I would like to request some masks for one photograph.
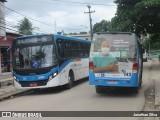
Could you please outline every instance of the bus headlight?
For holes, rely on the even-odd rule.
[[[57,77],[57,74],[59,73],[55,72],[53,74],[49,76],[49,81],[52,80],[56,75]]]
[[[13,77],[15,81],[19,83],[19,79],[14,76],[15,77]]]
[[[57,74],[57,73],[56,71],[54,74],[52,74],[53,79]]]

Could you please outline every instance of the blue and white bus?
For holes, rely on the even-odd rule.
[[[12,55],[13,71],[14,83],[16,87],[20,89],[33,88],[44,88],[58,86],[65,85],[68,89],[72,87],[74,81],[79,80],[83,78],[88,77],[89,73],[88,72],[89,53],[91,41],[77,38],[69,37],[61,35],[56,34],[46,35],[42,34],[44,35],[32,35],[19,37],[14,40],[12,46]]]
[[[90,52],[89,71],[89,84],[91,85],[95,85],[97,94],[98,93],[102,93],[108,88],[125,87],[132,88],[137,92],[142,83],[143,60],[143,51],[141,43],[139,41],[134,33],[128,32],[114,32],[110,33],[100,33],[94,34],[93,39],[91,46]]]

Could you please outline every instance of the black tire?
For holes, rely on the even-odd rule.
[[[102,86],[96,86],[95,85],[96,93],[100,94],[105,93],[105,88]]]
[[[68,82],[65,86],[65,89],[71,89],[74,85],[74,76],[73,72],[70,71],[68,77]]]
[[[133,90],[134,93],[137,94],[139,93],[139,87],[134,87]]]
[[[140,75],[139,82],[139,89],[141,87],[143,82],[142,79],[142,70]]]
[[[143,61],[142,64],[141,62],[142,66],[140,77],[139,84],[139,89],[142,85],[143,81],[142,81],[143,69]]]

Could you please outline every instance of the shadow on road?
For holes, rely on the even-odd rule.
[[[57,94],[63,92],[65,92],[66,91],[65,87],[63,86],[59,86],[57,87],[46,88],[40,89],[34,89],[30,90],[27,92],[20,94],[19,96],[33,95],[37,95],[52,94]],[[85,82],[89,79],[87,78],[83,79],[82,79],[74,82],[74,84],[73,88]],[[67,90],[67,91],[70,90],[72,90],[72,88],[70,89]]]
[[[107,97],[105,96],[116,97],[134,97],[138,95],[139,93],[136,93],[134,89],[130,88],[126,88],[122,87],[120,88],[106,89],[102,94],[98,94],[98,95],[103,96]],[[140,88],[139,91],[140,92]]]

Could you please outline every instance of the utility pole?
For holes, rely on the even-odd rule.
[[[56,27],[56,22],[55,20],[55,33],[57,33],[57,28],[56,30],[57,25]]]
[[[89,17],[90,25],[90,29],[91,41],[93,39],[93,35],[92,24],[91,13],[95,12],[95,10],[93,11],[90,10],[91,6],[89,5],[87,5],[87,6],[89,10],[89,12],[83,12],[85,13],[89,13]]]

